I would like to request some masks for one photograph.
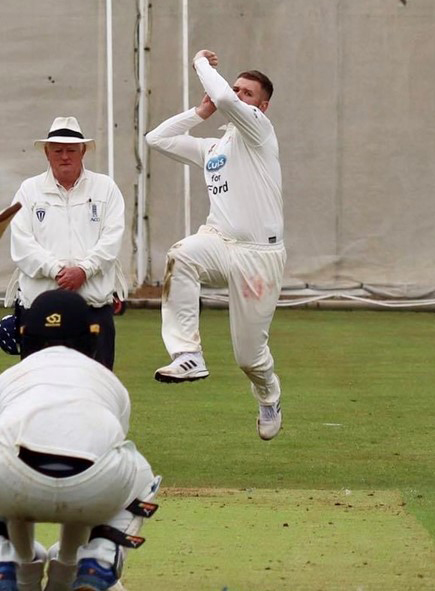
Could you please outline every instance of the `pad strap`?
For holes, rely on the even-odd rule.
[[[130,535],[108,525],[100,525],[92,528],[89,540],[90,541],[96,538],[103,538],[111,541],[118,545],[134,549],[140,547],[145,541],[144,537]]]
[[[140,501],[139,499],[134,499],[130,505],[126,509],[134,515],[146,518],[151,518],[157,510],[160,505],[144,501]]]

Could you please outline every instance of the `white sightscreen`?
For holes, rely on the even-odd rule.
[[[290,288],[343,289],[362,286],[369,292],[411,298],[432,295],[435,290],[435,198],[435,2],[431,0],[410,0],[405,8],[398,0],[220,0],[189,0],[188,45],[191,56],[206,46],[220,55],[220,72],[232,82],[239,71],[254,68],[265,71],[275,83],[275,92],[269,112],[280,142],[285,208],[286,240],[288,255],[284,284]],[[44,136],[55,115],[77,115],[86,134],[97,139],[99,149],[87,164],[96,171],[107,172],[105,24],[105,2],[93,0],[58,1],[2,0],[0,7],[0,126],[0,207],[7,205],[21,180],[44,169],[42,156],[32,150],[32,139]],[[137,93],[135,54],[138,1],[113,0],[114,128],[115,177],[125,197],[128,211],[122,263],[133,289],[137,272],[135,251],[137,175],[135,112]],[[183,37],[182,0],[158,0],[150,6],[149,34],[146,38],[146,79],[142,81],[147,95],[145,119],[149,128],[183,108]],[[161,281],[166,250],[184,234],[184,167],[152,152],[147,160],[148,181],[145,186],[144,273],[149,282]],[[191,224],[194,232],[207,214],[208,204],[200,170],[191,171]],[[0,243],[0,292],[12,271],[6,237]],[[199,101],[202,90],[192,70],[188,90],[192,106]],[[195,129],[194,133],[214,134],[219,120],[212,120]]]
[[[24,178],[43,172],[46,168],[45,155],[33,148],[33,140],[45,137],[55,116],[77,116],[85,135],[96,139],[98,150],[85,156],[85,165],[98,172],[108,173],[107,129],[106,22],[106,4],[104,0],[76,0],[72,2],[20,0],[3,0],[0,4],[0,120],[0,208],[7,206]],[[125,0],[113,1],[114,76],[114,119],[115,163],[114,178],[121,188],[127,205],[127,226],[122,255],[122,264],[132,284],[132,239],[133,215],[137,177],[136,170],[134,125],[136,89],[134,58],[136,3]],[[4,291],[14,267],[9,258],[9,230],[0,243],[0,291]]]

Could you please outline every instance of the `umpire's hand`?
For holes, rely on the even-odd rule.
[[[65,267],[60,271],[56,277],[56,281],[59,287],[63,289],[74,291],[79,289],[83,284],[86,280],[86,276],[85,271],[81,268],[77,266],[73,267]]]

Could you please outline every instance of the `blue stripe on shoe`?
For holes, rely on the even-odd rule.
[[[16,580],[16,567],[14,562],[0,562],[0,591],[18,591],[18,588]]]
[[[101,566],[95,559],[89,558],[80,560],[78,566],[77,577],[72,586],[73,591],[105,591],[111,587],[117,582],[118,578],[115,574],[112,568],[106,568]]]

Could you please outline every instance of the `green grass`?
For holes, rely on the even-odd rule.
[[[282,384],[284,428],[277,439],[263,443],[255,433],[256,405],[247,380],[234,363],[226,310],[204,310],[201,319],[202,340],[211,377],[195,383],[177,385],[154,382],[153,371],[168,360],[160,336],[160,313],[156,310],[130,310],[117,320],[117,358],[115,371],[130,390],[133,408],[130,435],[156,471],[165,477],[160,511],[148,526],[148,551],[130,553],[126,575],[130,591],[142,591],[143,566],[155,591],[174,589],[196,591],[220,591],[225,585],[232,591],[295,589],[319,590],[430,589],[434,580],[432,539],[435,535],[435,415],[435,319],[432,313],[418,312],[278,310],[272,326],[270,343]],[[227,540],[222,511],[200,492],[204,489],[232,489],[236,539]],[[282,542],[283,531],[264,531],[275,512],[290,525],[292,543]],[[248,516],[250,504],[243,491],[255,491],[257,518]],[[328,503],[325,499],[340,499],[345,494],[350,495],[352,508]],[[174,487],[199,489],[180,499],[170,494]],[[276,511],[270,514],[270,496],[279,495]],[[278,551],[281,568],[275,562],[268,571],[264,561],[272,561]],[[16,360],[1,354],[0,369]],[[221,505],[229,495],[216,491]],[[367,506],[367,498],[384,500]],[[214,526],[201,526],[212,518]],[[198,550],[201,543],[210,553]],[[242,574],[236,578],[237,563]]]
[[[202,317],[203,346],[211,375],[207,380],[186,384],[160,384],[151,379],[155,368],[166,362],[167,357],[160,339],[160,317],[158,311],[132,311],[118,320],[118,353],[116,372],[128,386],[133,400],[131,436],[165,479],[165,486],[239,487],[305,489],[398,489],[428,529],[435,535],[434,455],[435,323],[431,313],[356,311],[325,312],[301,310],[278,310],[271,330],[271,347],[283,388],[284,429],[278,438],[268,443],[259,440],[255,431],[256,404],[250,393],[248,381],[234,363],[229,335],[227,311],[207,309]]]

